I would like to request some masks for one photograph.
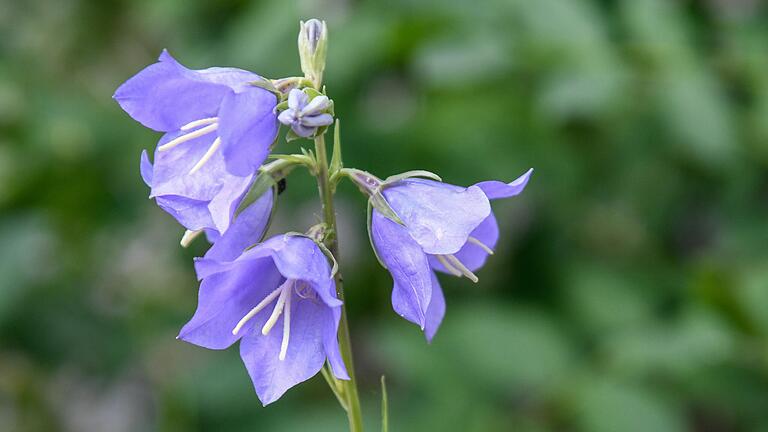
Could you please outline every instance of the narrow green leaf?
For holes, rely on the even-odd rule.
[[[388,432],[388,398],[387,393],[385,376],[383,375],[381,376],[382,398],[382,403],[381,407],[382,413],[382,432]]]

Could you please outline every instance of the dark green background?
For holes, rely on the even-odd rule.
[[[0,431],[343,431],[344,415],[319,376],[294,389],[271,407],[261,408],[236,350],[210,352],[173,339],[195,308],[197,289],[191,259],[206,249],[200,240],[187,251],[177,247],[183,229],[151,202],[137,170],[140,150],[153,147],[159,136],[132,121],[110,98],[116,87],[167,49],[188,67],[239,66],[273,78],[299,74],[295,41],[299,20],[315,16],[329,20],[330,38],[326,84],[342,122],[345,163],[384,176],[415,168],[436,171],[448,182],[467,185],[484,179],[512,180],[529,167],[537,169],[523,196],[493,204],[503,232],[498,252],[481,272],[479,285],[442,276],[449,310],[434,343],[427,345],[416,327],[402,320],[389,308],[390,279],[371,254],[365,231],[365,202],[353,187],[343,184],[338,197],[343,270],[366,419],[370,430],[378,430],[381,374],[389,380],[392,431],[768,431],[768,23],[763,1],[585,0],[273,1],[194,1],[0,0]],[[300,171],[290,177],[272,230],[302,230],[317,220],[319,212],[312,179]],[[279,152],[296,152],[300,143],[280,144]]]

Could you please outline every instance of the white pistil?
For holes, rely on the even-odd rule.
[[[290,335],[291,306],[292,294],[290,288],[286,290],[286,299],[284,308],[284,312],[283,333],[279,355],[279,360],[282,361],[285,359],[288,347]]]
[[[189,244],[203,232],[203,230],[186,230],[181,240],[180,241],[180,245],[185,248],[189,246]]]
[[[215,131],[218,127],[218,123],[214,123],[199,129],[195,130],[184,135],[178,137],[158,147],[158,151],[165,151],[190,140],[200,137]]]
[[[448,272],[458,277],[462,277],[462,273],[459,270],[452,266],[450,262],[446,259],[444,255],[435,255],[435,256],[438,260],[445,268]]]
[[[235,335],[241,330],[243,326],[259,312],[263,309],[275,299],[278,295],[282,294],[285,283],[268,295],[256,306],[250,311],[240,320],[232,331],[232,334]]]
[[[292,286],[292,280],[290,286],[282,285],[282,290],[271,315],[267,321],[264,325],[261,331],[263,335],[267,335],[269,333],[276,323],[284,309],[284,306],[290,293]]]
[[[180,130],[184,131],[192,129],[201,126],[207,125],[218,122],[218,117],[211,117],[209,118],[205,118],[193,121],[182,126]]]
[[[190,175],[193,174],[201,168],[215,153],[215,152],[219,147],[221,143],[220,137],[217,137],[209,148],[203,156],[189,172]]]
[[[479,279],[476,275],[469,270],[461,261],[452,254],[443,255],[448,262],[464,276],[471,280],[472,282],[477,283]]]
[[[471,236],[468,237],[468,242],[472,243],[476,245],[485,251],[487,254],[492,255],[494,254],[494,251],[489,247],[476,238]]]

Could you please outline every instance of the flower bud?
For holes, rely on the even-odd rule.
[[[315,19],[311,19],[300,24],[300,32],[298,38],[298,45],[302,70],[307,78],[313,81],[313,82],[319,88],[325,66],[325,62],[327,47],[327,27],[325,22]]]

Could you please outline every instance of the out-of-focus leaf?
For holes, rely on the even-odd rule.
[[[518,387],[546,390],[567,376],[569,369],[572,365],[570,348],[567,339],[550,317],[538,311],[519,308],[494,307],[488,303],[450,310],[443,328],[436,338],[451,351],[451,355],[461,366],[461,373],[468,379],[478,380],[490,386],[508,390]]]
[[[734,342],[727,329],[717,317],[703,310],[694,309],[689,311],[678,321],[665,326],[652,325],[621,332],[610,338],[605,349],[612,366],[621,373],[640,375],[663,374],[682,377],[689,375],[704,368],[719,364],[725,361],[733,354]]]
[[[646,432],[650,431],[661,432],[682,432],[686,430],[683,415],[671,405],[660,395],[636,386],[593,377],[582,385],[574,389],[574,396],[573,407],[575,419],[580,431],[589,432]]]
[[[16,303],[23,296],[28,294],[32,284],[53,275],[58,266],[54,259],[53,248],[55,247],[53,235],[44,219],[36,215],[12,216],[0,218],[0,323],[6,314],[13,310]]]

